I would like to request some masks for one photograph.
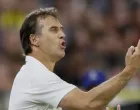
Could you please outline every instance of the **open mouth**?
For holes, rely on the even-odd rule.
[[[62,46],[66,47],[64,46],[66,46],[65,42],[62,42]]]
[[[66,48],[66,42],[64,40],[61,44],[61,48],[64,49]]]

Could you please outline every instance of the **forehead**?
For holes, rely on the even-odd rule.
[[[39,26],[48,27],[48,28],[53,26],[62,27],[62,26],[58,19],[53,17],[54,16],[48,16],[44,18],[38,18],[38,24]]]

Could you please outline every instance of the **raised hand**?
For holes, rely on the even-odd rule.
[[[128,51],[126,55],[125,62],[126,62],[126,66],[129,66],[137,70],[138,69],[140,68],[140,39],[136,47],[132,46],[128,49]]]

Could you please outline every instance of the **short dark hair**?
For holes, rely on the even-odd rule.
[[[26,55],[32,52],[30,40],[29,38],[31,34],[35,34],[37,31],[37,19],[40,17],[45,19],[47,16],[52,16],[56,18],[57,18],[57,9],[53,7],[49,8],[41,8],[33,11],[29,14],[27,15],[21,27],[20,32],[20,39],[22,47],[24,51],[25,56]]]

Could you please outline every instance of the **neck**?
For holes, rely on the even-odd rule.
[[[47,68],[51,71],[53,72],[54,67],[56,62],[55,63],[52,59],[51,61],[51,58],[50,58],[45,55],[45,57],[43,57],[43,56],[31,53],[31,54],[28,55],[31,56],[35,58],[41,62],[42,64],[46,66],[46,68]]]

